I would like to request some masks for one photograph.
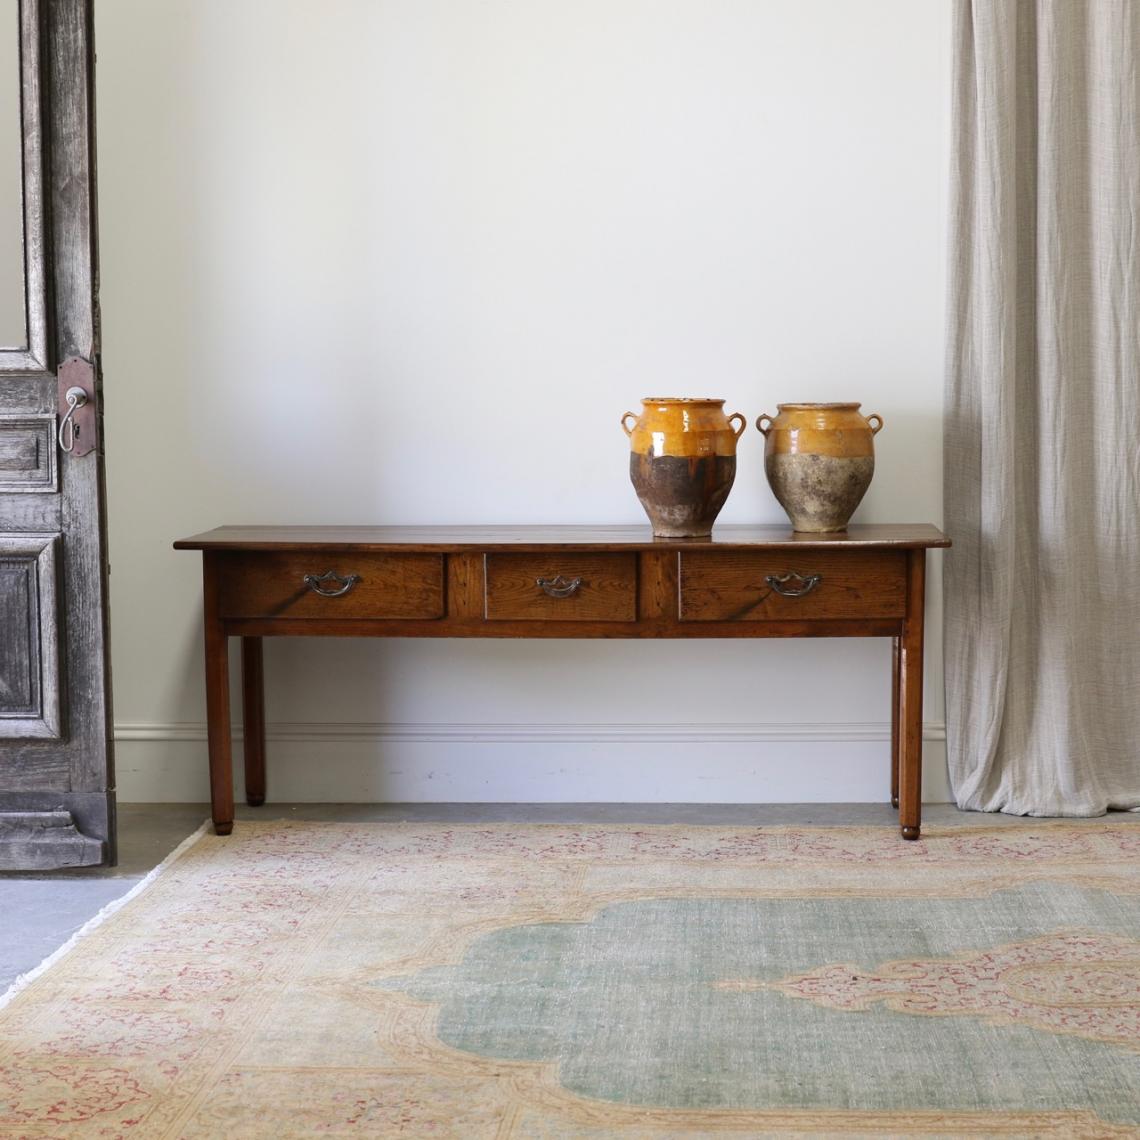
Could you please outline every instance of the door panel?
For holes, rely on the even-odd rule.
[[[0,643],[0,731],[7,737],[59,740],[61,733],[56,571],[57,535],[0,535],[0,627],[9,633]]]
[[[102,411],[95,287],[92,14],[90,0],[19,0],[22,152],[14,158],[22,180],[21,212],[24,234],[25,344],[0,346],[0,627],[15,632],[0,643],[0,869],[37,869],[94,864],[114,858],[114,788],[110,735],[103,457],[99,447],[85,455],[63,452],[58,446],[58,361],[85,360],[90,402],[97,416]],[[17,0],[0,0],[0,36],[15,22],[3,19],[4,9]],[[0,183],[14,157],[0,151]]]
[[[55,417],[50,415],[24,416],[0,415],[0,494],[7,492],[32,492],[55,493],[59,491]]]
[[[6,215],[0,221],[0,252],[10,253],[17,274],[22,265],[22,281],[14,282],[6,276],[0,286],[0,373],[17,371],[44,373],[49,371],[48,241],[48,198],[45,194],[45,134],[50,121],[52,85],[45,81],[43,62],[45,49],[51,42],[48,37],[48,9],[54,7],[57,0],[0,0],[0,36],[5,40],[4,58],[19,58],[18,129],[13,133],[9,91],[0,88],[0,207]],[[8,244],[16,234],[22,236],[22,249],[8,251]],[[13,312],[22,292],[23,313]],[[48,412],[52,404],[28,409]],[[20,39],[15,54],[12,50],[12,39]],[[0,72],[6,79],[11,73],[5,69]]]
[[[24,290],[24,269],[21,167],[16,161],[0,163],[0,346],[27,346],[27,335]],[[18,31],[20,11],[16,0],[0,0],[0,154],[17,155],[21,153],[21,92]]]

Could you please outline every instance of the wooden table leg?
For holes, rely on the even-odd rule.
[[[923,669],[925,556],[925,549],[908,551],[907,574],[907,603],[901,647],[900,692],[900,753],[899,757],[900,797],[899,819],[902,837],[909,840],[919,839],[921,823]]]
[[[218,610],[218,574],[213,555],[207,552],[204,556],[204,614],[207,723],[212,815],[216,835],[228,835],[232,832],[234,813],[229,685],[228,640]]]
[[[890,733],[891,763],[891,805],[897,809],[899,804],[900,739],[901,735],[900,714],[900,673],[901,665],[900,638],[896,636],[892,640],[892,695]]]
[[[242,671],[244,771],[247,804],[254,807],[263,805],[266,797],[266,762],[262,639],[258,637],[243,637],[241,641],[242,651]]]

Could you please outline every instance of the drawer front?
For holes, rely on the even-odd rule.
[[[903,617],[906,603],[906,554],[901,551],[850,551],[810,552],[681,552],[679,614],[680,621],[778,621],[804,619],[846,619]]]
[[[576,554],[572,552],[553,552],[549,554],[487,554],[485,561],[485,617],[490,620],[597,621],[630,622],[636,620],[637,580],[636,555],[631,553]]]
[[[443,556],[435,554],[390,554],[339,552],[244,552],[223,555],[226,561],[222,574],[220,609],[223,618],[362,619],[436,619],[444,616],[444,579]],[[323,578],[330,571],[337,577]]]

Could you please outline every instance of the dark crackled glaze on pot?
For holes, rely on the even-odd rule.
[[[736,471],[736,442],[746,423],[738,412],[725,417],[722,399],[668,398],[644,398],[640,417],[628,411],[622,418],[622,425],[631,441],[630,474],[635,491],[652,524],[654,536],[670,538],[707,537],[731,489]]]
[[[726,500],[735,478],[736,456],[708,456],[704,457],[656,456],[630,453],[630,476],[637,494],[653,525],[654,534],[661,537],[693,537],[709,535],[715,520]]]

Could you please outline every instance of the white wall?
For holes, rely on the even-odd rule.
[[[647,393],[718,394],[752,419],[781,401],[855,399],[884,416],[876,478],[855,521],[940,520],[941,370],[948,15],[940,0],[310,0],[99,0],[97,7],[99,147],[115,700],[121,800],[206,797],[198,556],[170,551],[172,539],[224,523],[640,523],[619,416]],[[272,799],[882,801],[887,792],[888,644],[880,641],[623,643],[276,640],[267,644]],[[761,436],[749,429],[723,522],[783,520],[764,480]],[[936,555],[927,669],[927,798],[945,799]]]

